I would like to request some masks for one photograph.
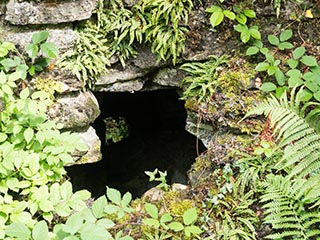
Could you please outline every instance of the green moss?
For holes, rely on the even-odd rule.
[[[46,92],[50,94],[50,98],[53,99],[54,99],[54,95],[56,92],[60,93],[63,91],[62,84],[61,82],[53,80],[49,78],[44,79],[44,78],[39,77],[37,78],[36,78],[34,83],[37,90],[41,90]]]

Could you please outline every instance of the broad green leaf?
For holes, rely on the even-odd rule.
[[[287,62],[287,63],[291,69],[292,69],[296,68],[299,62],[298,61],[293,59],[289,59]]]
[[[319,65],[318,64],[316,60],[313,56],[303,56],[301,60],[300,61],[307,66],[311,67]]]
[[[281,86],[283,86],[285,84],[286,78],[284,74],[280,69],[279,67],[278,67],[275,72],[275,77],[277,81],[277,83]]]
[[[243,12],[247,17],[251,18],[255,18],[256,16],[256,14],[254,10],[249,9],[245,9]]]
[[[68,219],[66,223],[63,227],[63,231],[64,231],[73,235],[78,232],[83,225],[84,224],[84,220],[78,213],[74,214],[70,217]]]
[[[4,42],[1,44],[1,48],[2,47],[8,50],[14,50],[15,49],[15,45],[11,42]]]
[[[27,99],[30,93],[29,88],[24,88],[20,93],[19,95],[21,99]]]
[[[128,192],[124,194],[122,199],[121,202],[121,206],[123,207],[128,205],[132,199],[132,197],[131,193]]]
[[[243,43],[247,43],[250,39],[251,35],[250,31],[248,29],[246,30],[241,32],[240,37],[240,38]]]
[[[189,237],[192,235],[199,235],[203,232],[202,231],[199,227],[193,225],[191,226],[187,226],[184,231],[186,236]]]
[[[120,205],[121,201],[121,194],[118,190],[111,188],[107,187],[107,196],[109,200],[118,205]]]
[[[257,54],[259,52],[259,48],[255,46],[253,46],[249,47],[246,51],[246,55],[249,56]]]
[[[72,185],[69,181],[65,181],[61,186],[60,189],[60,193],[63,200],[68,200],[72,195]]]
[[[224,10],[223,13],[225,16],[231,20],[233,20],[237,17],[236,16],[233,12],[228,10]]]
[[[288,42],[281,42],[278,46],[278,47],[280,50],[291,49],[294,47],[293,44],[292,44]]]
[[[318,84],[317,85],[315,81],[310,80],[306,80],[304,83],[304,84],[311,92],[315,93],[319,91],[320,90],[320,86]]]
[[[261,85],[260,90],[261,90],[265,92],[269,92],[273,91],[277,89],[277,86],[273,83],[269,82],[265,82]]]
[[[158,207],[157,209],[156,205],[148,203],[145,204],[145,209],[146,211],[152,218],[157,219],[158,219]]]
[[[87,200],[91,197],[91,193],[87,190],[80,190],[76,192],[75,192],[72,197],[73,198],[79,199],[82,200]]]
[[[40,48],[41,50],[45,56],[52,58],[57,58],[59,54],[59,50],[58,49],[53,43],[49,42],[46,42],[42,44],[41,43]]]
[[[313,94],[309,91],[305,89],[302,89],[304,90],[298,92],[297,94],[298,96],[301,101],[306,102],[310,100],[312,98]]]
[[[254,28],[250,28],[249,30],[252,37],[258,40],[260,40],[261,39],[261,35],[258,29]]]
[[[218,12],[222,12],[222,10],[219,6],[215,5],[213,5],[211,6],[205,10],[206,12],[211,13]]]
[[[15,81],[21,79],[22,79],[22,72],[20,71],[16,71],[12,73],[11,73],[8,78],[9,81]]]
[[[26,51],[29,57],[32,58],[32,59],[36,57],[39,51],[39,47],[37,45],[33,44],[28,44],[25,48]]]
[[[273,45],[278,46],[280,42],[278,38],[279,37],[277,37],[274,35],[268,35],[268,39],[269,43]]]
[[[31,232],[24,223],[16,222],[15,222],[11,224],[5,229],[6,236],[7,235],[13,238],[17,238],[20,240],[29,239],[31,235]]]
[[[97,224],[105,229],[109,229],[115,226],[115,224],[112,220],[104,218],[100,219],[97,221]]]
[[[281,32],[280,37],[279,37],[281,42],[282,42],[286,41],[292,37],[292,30],[290,29],[286,29],[288,30],[283,30],[285,31]]]
[[[211,15],[210,20],[210,22],[213,27],[215,27],[219,25],[223,20],[224,18],[224,14],[221,12],[215,12]]]
[[[47,31],[43,31],[35,33],[32,36],[32,43],[34,44],[38,44],[46,40],[49,36],[49,32]]]
[[[40,210],[44,211],[45,212],[50,212],[54,210],[53,203],[51,201],[44,199],[45,200],[41,200],[39,203],[39,206]]]
[[[289,87],[293,87],[291,88],[295,87],[300,86],[303,84],[303,80],[301,78],[294,76],[292,78],[291,76],[288,80],[288,83]]]
[[[159,228],[160,226],[160,222],[156,219],[146,218],[148,219],[143,219],[143,223],[149,226],[151,226],[155,228]]]
[[[2,132],[0,132],[0,143],[4,142],[4,141],[8,138],[6,134]]]
[[[260,72],[261,71],[265,71],[270,67],[269,63],[264,62],[260,62],[255,68],[255,70]]]
[[[172,221],[173,217],[168,213],[166,213],[162,215],[160,219],[161,224],[162,223],[166,223]]]
[[[185,225],[189,225],[193,223],[197,220],[198,216],[196,208],[191,208],[187,210],[186,210],[183,215],[183,221]]]
[[[176,232],[182,231],[184,228],[184,227],[181,223],[177,222],[173,222],[168,225],[170,229],[171,229]]]
[[[81,240],[103,240],[110,239],[109,236],[110,235],[106,230],[99,226],[94,224],[86,224],[81,228],[80,232]]]
[[[3,83],[7,82],[7,78],[6,74],[2,71],[0,73],[0,84],[5,84]]]
[[[292,77],[296,77],[301,78],[302,76],[302,74],[300,70],[296,69],[292,69],[288,71],[287,70],[286,75]]]
[[[118,206],[110,204],[109,204],[104,207],[104,211],[108,214],[113,214],[119,211],[120,209]]]
[[[108,202],[105,196],[102,196],[100,197],[96,200],[94,202],[92,206],[92,211],[93,215],[97,218],[100,218],[104,216],[105,214],[104,209]]]
[[[33,138],[34,136],[34,130],[31,128],[27,128],[24,132],[24,138],[28,144]]]
[[[239,14],[236,16],[236,20],[241,24],[245,25],[247,21],[247,17],[243,14]]]
[[[12,94],[13,96],[13,92],[11,87],[7,84],[4,85],[3,84],[1,88],[3,92],[11,96]]]
[[[296,48],[293,52],[293,59],[297,60],[298,59],[300,58],[304,55],[306,51],[305,47],[300,47]]]
[[[320,101],[320,91],[319,91],[315,93],[314,92],[313,97],[318,101]]]
[[[35,240],[44,240],[48,239],[49,235],[48,227],[45,221],[42,220],[42,221],[36,223],[34,227],[33,226],[32,234],[32,238]]]

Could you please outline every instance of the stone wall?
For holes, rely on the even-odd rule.
[[[113,59],[112,64],[107,73],[96,80],[95,91],[105,91],[126,92],[145,91],[166,88],[179,88],[184,75],[179,69],[179,64],[188,61],[199,61],[206,60],[211,55],[219,55],[226,54],[233,56],[245,46],[239,41],[239,36],[233,30],[232,25],[219,30],[211,31],[208,17],[205,12],[205,8],[217,1],[203,1],[205,5],[200,5],[198,1],[194,1],[195,7],[189,18],[188,27],[191,30],[187,33],[186,48],[185,54],[178,61],[177,65],[173,66],[170,62],[158,62],[148,46],[139,45],[139,55],[135,58],[128,60],[124,69],[117,59]],[[31,39],[32,33],[47,29],[50,33],[49,41],[54,42],[59,49],[61,54],[73,49],[77,37],[73,31],[74,23],[81,20],[88,19],[92,16],[97,0],[44,0],[39,2],[27,0],[8,0],[0,3],[0,19],[1,37],[5,40],[15,43],[17,47],[22,49]],[[83,83],[68,71],[58,69],[54,69],[49,72],[42,73],[41,77],[61,82],[63,91],[57,96],[55,105],[49,111],[50,117],[64,124],[65,129],[78,131],[91,150],[85,156],[78,156],[78,163],[98,161],[101,157],[99,149],[100,141],[91,125],[99,114],[98,102],[90,91],[83,91]],[[192,113],[192,106],[189,110],[188,130],[196,135],[204,131],[203,141],[208,145],[213,138],[213,134],[219,127],[211,125],[213,121],[228,132],[234,128],[229,125],[224,125],[219,114],[211,119],[208,123],[204,122],[204,126],[197,124],[198,114]],[[255,6],[258,15],[260,28],[264,36],[278,28],[280,21],[275,17],[275,13],[270,5],[264,5],[263,1],[256,1],[262,4]],[[318,18],[313,20],[308,19],[310,24],[299,29],[299,34],[306,40],[316,41],[316,45],[319,49],[319,29],[313,28],[314,24],[319,24]],[[282,21],[283,27],[290,23],[290,18],[293,11],[289,4],[286,10],[282,10]],[[134,1],[130,0],[125,0],[124,3],[131,6]],[[299,25],[291,25],[296,28]]]

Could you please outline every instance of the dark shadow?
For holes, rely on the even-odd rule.
[[[193,136],[185,131],[185,121],[187,116],[184,107],[184,102],[180,100],[178,95],[175,90],[159,90],[155,91],[134,93],[97,93],[96,96],[100,104],[101,114],[94,124],[93,124],[102,142],[105,142],[105,126],[102,120],[107,117],[124,117],[128,123],[130,135],[126,139],[108,146],[105,144],[102,147],[103,158],[101,162],[82,166],[72,166],[67,169],[69,175],[74,184],[76,189],[86,188],[92,192],[94,196],[99,196],[105,192],[105,185],[119,189],[122,193],[129,191],[136,197],[140,195],[153,185],[149,183],[144,171],[152,171],[156,168],[162,171],[167,171],[168,175],[167,179],[169,183],[177,182],[187,184],[188,180],[186,174],[197,155],[196,148],[198,143],[202,151],[204,148],[198,140]]]

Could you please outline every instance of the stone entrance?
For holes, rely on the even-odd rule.
[[[101,162],[69,167],[68,172],[76,188],[88,188],[96,197],[105,192],[105,185],[116,188],[123,192],[129,191],[135,196],[139,196],[146,190],[152,186],[148,181],[148,176],[145,175],[144,171],[152,171],[156,168],[162,171],[168,171],[168,183],[176,182],[185,184],[189,183],[186,174],[197,155],[197,144],[201,145],[199,149],[203,150],[203,146],[197,140],[194,136],[185,131],[185,124],[187,114],[184,108],[184,102],[178,98],[179,96],[174,88],[169,90],[162,90],[133,93],[97,93],[96,95],[100,105],[101,114],[93,124],[102,142],[102,150],[103,158]],[[106,144],[106,128],[103,120],[109,117],[116,119],[120,117],[126,120],[129,131],[128,137],[116,143]]]

